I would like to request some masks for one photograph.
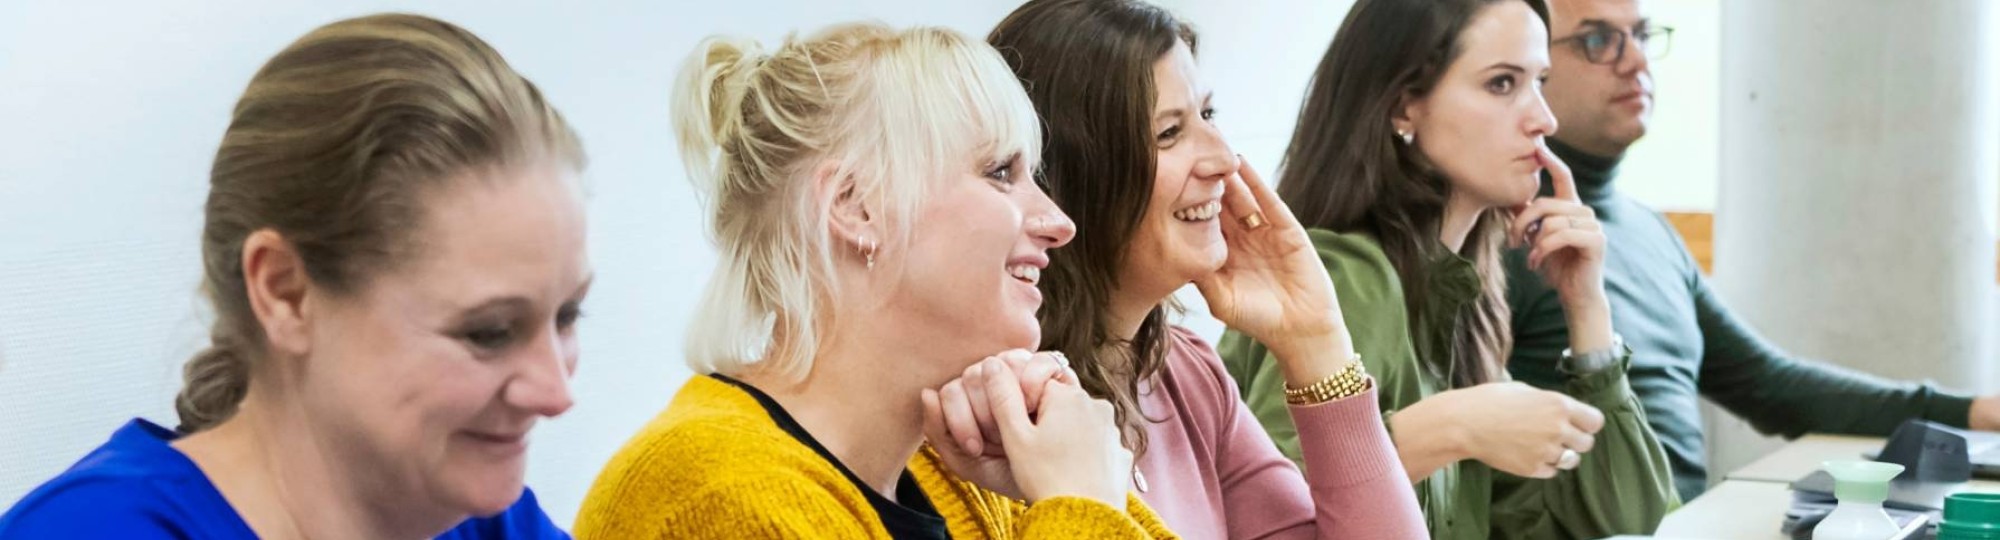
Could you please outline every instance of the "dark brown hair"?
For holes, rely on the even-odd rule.
[[[184,386],[175,400],[182,434],[204,430],[231,417],[249,389],[253,364],[264,355],[264,333],[249,304],[241,262],[243,242],[256,230],[274,230],[296,250],[310,282],[335,294],[351,293],[413,252],[411,233],[422,220],[420,197],[463,170],[549,160],[581,170],[585,156],[573,132],[533,85],[513,70],[492,47],[461,27],[422,16],[389,14],[343,20],[315,29],[281,51],[255,74],[236,106],[212,167],[202,240],[205,291],[216,311],[210,346],[186,362]]]
[[[1351,9],[1311,80],[1297,126],[1282,163],[1278,193],[1305,226],[1344,232],[1364,232],[1376,238],[1399,275],[1413,331],[1426,316],[1424,299],[1435,292],[1428,285],[1429,260],[1443,255],[1438,236],[1451,184],[1419,151],[1395,135],[1392,119],[1408,99],[1425,96],[1462,52],[1460,34],[1481,11],[1494,4],[1518,0],[1359,0]],[[1505,277],[1501,256],[1508,216],[1503,208],[1483,211],[1458,253],[1473,260],[1482,281],[1480,296],[1454,317],[1450,334],[1451,351],[1433,351],[1426,359],[1434,369],[1451,372],[1453,387],[1463,387],[1499,379],[1511,342]],[[1548,11],[1539,0],[1526,0],[1546,24]]]
[[[1192,28],[1161,8],[1137,0],[1031,0],[1016,10],[995,28],[988,39],[1020,78],[1044,123],[1043,167],[1038,175],[1053,199],[1076,223],[1078,234],[1066,248],[1053,251],[1040,285],[1047,297],[1038,314],[1043,328],[1042,349],[1061,351],[1072,360],[1082,386],[1092,395],[1112,402],[1133,452],[1142,454],[1146,446],[1137,399],[1139,381],[1152,377],[1164,362],[1168,336],[1167,305],[1152,308],[1129,343],[1110,329],[1111,299],[1128,246],[1147,210],[1153,186],[1157,148],[1151,134],[1151,118],[1156,99],[1153,65],[1181,41],[1193,51],[1198,41]]]

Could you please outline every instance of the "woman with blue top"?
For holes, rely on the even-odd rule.
[[[341,21],[316,29],[277,54],[252,78],[233,115],[212,167],[202,240],[205,291],[215,307],[211,346],[187,362],[175,431],[136,418],[68,470],[33,491],[0,517],[0,538],[563,538],[522,484],[527,435],[540,418],[558,416],[572,404],[566,382],[578,358],[574,322],[591,277],[578,179],[584,158],[577,139],[559,114],[485,42],[457,26],[415,15],[380,15]]]

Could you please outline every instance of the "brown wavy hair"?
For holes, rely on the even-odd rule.
[[[1460,34],[1483,9],[1504,2],[1525,1],[1547,25],[1548,8],[1539,0],[1359,0],[1353,7],[1312,77],[1293,137],[1282,161],[1278,192],[1304,226],[1344,232],[1364,232],[1377,239],[1400,278],[1411,328],[1428,316],[1424,300],[1429,296],[1429,261],[1444,254],[1438,237],[1451,183],[1418,150],[1397,138],[1391,119],[1408,99],[1425,96],[1462,52]],[[1451,373],[1453,387],[1464,387],[1501,379],[1512,340],[1502,257],[1509,211],[1496,208],[1483,211],[1458,254],[1472,260],[1482,281],[1478,298],[1452,317],[1451,351],[1429,351],[1430,368]]]
[[[1198,40],[1194,29],[1162,8],[1137,0],[1032,0],[1016,9],[987,38],[1019,76],[1044,123],[1043,165],[1038,175],[1053,200],[1076,223],[1078,235],[1063,249],[1050,252],[1051,263],[1039,283],[1046,296],[1038,315],[1043,328],[1042,349],[1060,351],[1070,358],[1084,390],[1113,404],[1128,446],[1141,455],[1147,446],[1137,401],[1139,383],[1157,373],[1163,365],[1169,336],[1168,310],[1179,310],[1170,300],[1151,309],[1129,342],[1110,329],[1111,299],[1128,246],[1147,210],[1153,185],[1157,148],[1152,142],[1151,118],[1156,99],[1153,65],[1182,41],[1194,52]]]

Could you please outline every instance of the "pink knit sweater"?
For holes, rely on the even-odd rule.
[[[1373,392],[1328,403],[1291,408],[1309,474],[1304,474],[1278,451],[1243,402],[1213,348],[1190,331],[1176,326],[1171,333],[1165,365],[1158,377],[1141,386],[1140,407],[1153,422],[1147,423],[1148,449],[1136,463],[1145,483],[1139,496],[1159,514],[1170,528],[1185,538],[1242,539],[1265,538],[1418,539],[1428,535],[1411,486],[1383,424]]]

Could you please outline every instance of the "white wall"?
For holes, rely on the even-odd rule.
[[[1992,385],[1994,264],[1995,143],[2000,134],[1995,95],[2000,44],[1987,30],[2000,22],[2000,10],[1980,0],[1895,5],[1859,0],[1820,3],[1811,11],[1776,2],[1734,2],[1726,5],[1724,19],[1722,197],[1716,228],[1716,290],[1732,297],[1738,314],[1799,354],[1891,377],[1938,380],[1948,388],[1973,390]],[[1717,431],[1717,455],[1744,447]]]
[[[1675,27],[1672,50],[1665,58],[1650,63],[1655,83],[1655,108],[1647,136],[1630,149],[1620,169],[1619,189],[1659,210],[1711,212],[1716,208],[1718,197],[1720,19],[1721,0],[1648,0],[1641,5],[1656,24]]]
[[[61,471],[133,415],[173,425],[171,397],[179,385],[179,364],[203,343],[207,323],[196,292],[199,276],[198,234],[208,168],[231,106],[253,72],[269,56],[312,27],[347,16],[390,10],[427,13],[464,25],[493,43],[518,69],[536,81],[577,127],[591,155],[590,243],[599,279],[580,329],[584,356],[575,382],[578,406],[536,431],[528,478],[557,522],[567,524],[598,469],[625,439],[660,409],[687,374],[678,351],[690,307],[713,262],[695,202],[673,150],[666,110],[672,72],[697,39],[713,32],[743,33],[775,40],[788,30],[869,16],[899,24],[944,24],[980,36],[1016,3],[1008,0],[739,0],[731,2],[482,2],[477,0],[304,2],[228,0],[152,1],[0,1],[0,356],[0,507],[9,506],[34,485]]]

